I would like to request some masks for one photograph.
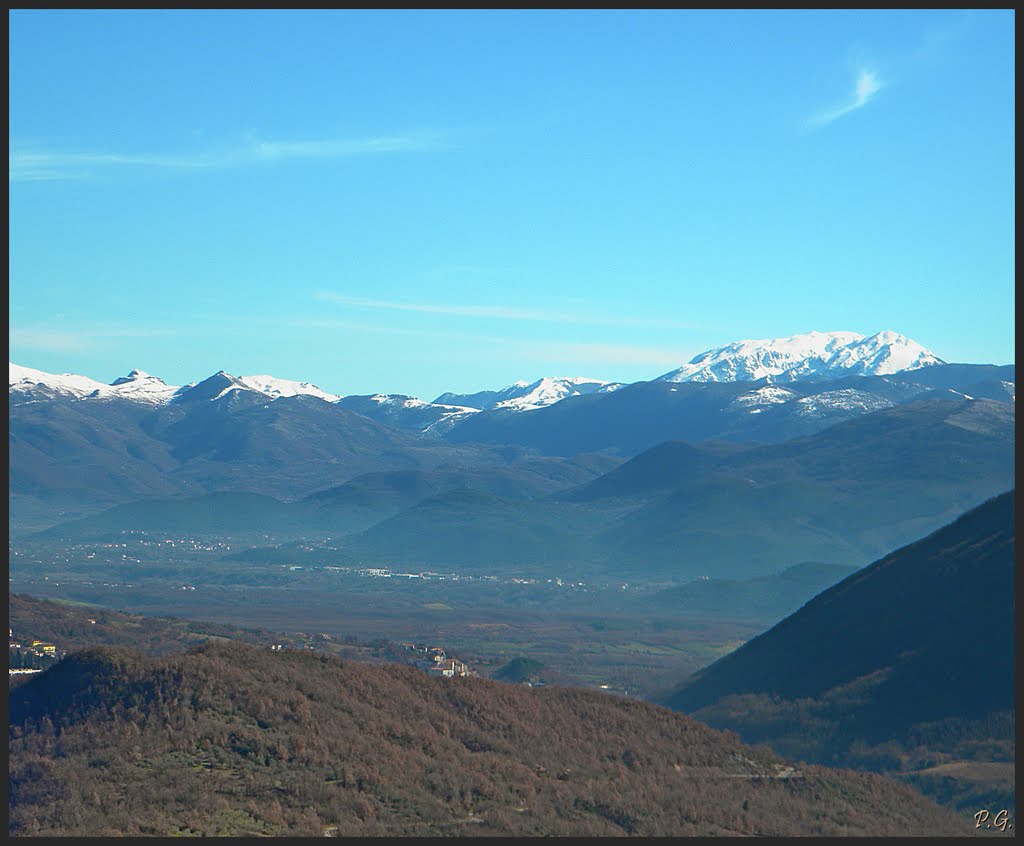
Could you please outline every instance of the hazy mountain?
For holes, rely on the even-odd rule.
[[[697,445],[680,441],[667,441],[645,451],[592,481],[558,496],[560,500],[568,502],[591,502],[604,499],[631,498],[649,499],[670,492],[691,481],[701,478],[725,465],[728,458],[750,448],[746,445],[704,442]]]
[[[345,560],[366,562],[370,561],[422,565],[453,566],[480,572],[509,571],[538,574],[555,563],[570,568],[584,564],[589,568],[603,556],[590,540],[603,525],[603,517],[592,510],[566,505],[555,507],[546,502],[506,499],[480,490],[458,489],[444,492],[420,502],[347,540],[343,552]]]
[[[632,456],[663,441],[676,440],[687,441],[778,442],[820,431],[839,422],[929,396],[962,399],[975,396],[962,389],[964,380],[976,385],[978,375],[959,372],[937,381],[935,386],[918,383],[909,376],[848,376],[833,379],[809,378],[786,383],[752,382],[656,382],[635,383],[612,392],[569,398],[524,415],[498,409],[484,411],[463,421],[444,436],[451,443],[517,444],[560,456],[606,449]],[[1012,402],[1012,381],[978,395]],[[949,366],[935,365],[912,373],[929,373]]]
[[[41,538],[61,538],[78,542],[133,531],[162,534],[250,536],[254,541],[257,535],[280,542],[286,539],[329,535],[334,537],[365,529],[420,502],[446,492],[468,489],[516,500],[535,500],[587,481],[619,463],[615,458],[596,456],[583,460],[544,458],[524,459],[505,465],[383,471],[362,474],[341,485],[316,492],[298,501],[286,502],[262,494],[238,492],[219,492],[190,497],[166,498],[148,497],[81,518],[62,522],[37,534]]]
[[[488,466],[444,466],[428,470],[384,471],[364,474],[341,485],[310,495],[306,501],[321,504],[383,507],[397,511],[438,494],[464,488],[510,499],[540,499],[577,486],[598,477],[619,464],[621,460],[608,456],[589,456],[579,459],[562,459],[547,457],[522,459],[506,465]]]
[[[787,616],[823,590],[856,571],[857,567],[816,562],[804,562],[774,573],[747,580],[734,580],[703,578],[645,595],[635,601],[636,606],[648,611],[670,609],[682,616],[705,616],[716,619],[735,619],[763,621],[772,624]]]
[[[403,431],[431,436],[439,436],[450,429],[467,416],[476,413],[479,409],[437,402],[429,403],[404,395],[375,394],[346,396],[338,401],[342,407],[363,415],[378,422]]]
[[[859,567],[888,550],[930,531],[1013,483],[1014,429],[1013,405],[983,400],[927,400],[865,415],[806,437],[779,444],[751,446],[664,443],[595,479],[537,501],[509,498],[510,492],[474,474],[449,476],[451,484],[464,479],[477,489],[443,491],[348,539],[342,554],[353,560],[398,561],[479,569],[543,568],[556,561],[581,574],[693,579],[702,576],[735,580],[770,574],[800,561],[825,561]],[[357,481],[337,491],[351,502],[384,498],[397,505],[406,494],[390,487],[403,476],[373,479],[384,491],[368,490]],[[417,498],[432,489],[431,474],[404,476]]]
[[[668,440],[778,443],[929,396],[958,400],[973,396],[997,399],[1012,413],[1014,367],[935,364],[887,376],[855,376],[775,382],[647,382],[624,386],[587,379],[547,380],[516,386],[517,395],[494,400],[492,410],[481,411],[386,395],[337,399],[313,385],[269,376],[237,377],[223,371],[178,389],[137,370],[107,386],[81,376],[48,374],[12,364],[9,409],[11,518],[37,527],[56,521],[58,510],[78,514],[145,497],[195,496],[218,490],[247,491],[287,499],[302,497],[369,472],[434,468],[440,464],[493,466],[511,463],[516,449],[570,457],[604,450],[630,456]],[[505,497],[507,490],[484,488]],[[572,395],[556,401],[563,389]]]
[[[100,508],[141,498],[197,495],[218,490],[248,491],[290,500],[375,470],[429,468],[448,461],[485,465],[506,463],[499,453],[472,448],[457,448],[402,433],[316,397],[301,395],[273,398],[251,389],[229,374],[218,374],[179,393],[176,400],[159,406],[115,397],[104,402],[49,397],[9,404],[10,493],[21,511],[73,508]]]
[[[643,550],[646,567],[694,577],[702,575],[736,578],[770,572],[800,560],[824,560],[845,564],[861,564],[944,523],[1013,484],[1014,448],[1014,406],[985,400],[925,400],[858,417],[806,437],[724,454],[717,466],[705,466],[700,473],[689,472],[695,457],[685,450],[679,451],[679,486],[669,494],[651,498],[610,525],[601,541],[612,556],[632,557],[632,550]],[[639,457],[612,472],[628,482],[634,499],[642,493],[641,479],[650,478],[652,492],[664,491],[673,453],[661,447],[657,458]],[[604,483],[599,479],[574,495],[586,497]],[[656,476],[649,472],[661,458]]]
[[[216,492],[195,497],[173,498],[149,498],[116,506],[97,514],[55,525],[38,534],[42,538],[63,538],[77,542],[119,535],[124,531],[177,535],[249,535],[266,533],[275,537],[316,534],[327,531],[343,532],[357,527],[363,528],[381,517],[376,513],[368,521],[346,520],[346,513],[327,512],[311,503],[288,503],[262,494],[239,492]]]

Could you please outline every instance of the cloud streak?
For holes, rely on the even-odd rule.
[[[678,321],[638,318],[621,315],[612,316],[572,311],[553,311],[542,309],[499,306],[452,304],[409,303],[356,297],[323,291],[314,293],[316,299],[359,308],[407,311],[441,315],[525,321],[550,322],[565,324],[621,326],[638,328],[691,330],[705,328],[696,325]]]
[[[809,124],[815,127],[820,127],[861,108],[868,104],[874,96],[884,85],[874,71],[861,70],[858,74],[855,84],[852,100],[844,105],[822,113],[810,119]]]
[[[300,141],[265,141],[249,135],[241,145],[221,149],[172,154],[49,151],[32,149],[17,149],[12,143],[9,155],[9,182],[22,182],[87,178],[101,171],[116,168],[138,167],[185,171],[198,171],[257,166],[306,159],[333,159],[375,154],[436,151],[444,148],[441,137],[435,133],[415,133],[413,134],[361,138]]]
[[[693,357],[698,350],[691,348],[605,343],[570,342],[541,338],[527,339],[497,335],[375,325],[323,317],[274,318],[229,317],[217,315],[218,324],[228,320],[250,325],[264,336],[268,327],[288,326],[293,329],[334,332],[358,332],[372,334],[385,334],[440,339],[452,344],[474,344],[477,356],[487,351],[501,360],[516,361],[524,360],[549,362],[547,369],[552,371],[568,365],[614,366],[643,365],[653,368],[650,378],[679,366]]]
[[[178,334],[174,330],[166,329],[119,327],[93,328],[86,330],[63,330],[37,326],[11,329],[9,335],[9,345],[12,349],[17,348],[56,352],[86,352],[104,346],[104,341],[116,338],[148,338]]]
[[[528,339],[469,333],[409,329],[356,323],[325,318],[300,318],[282,321],[289,326],[306,330],[349,331],[403,335],[442,339],[448,343],[462,344],[471,343],[488,349],[493,359],[495,350],[501,350],[497,358],[510,361],[535,361],[548,362],[545,366],[551,372],[568,366],[583,365],[594,367],[643,365],[652,367],[651,378],[668,371],[691,359],[695,353],[694,349],[640,345],[574,342],[539,339]],[[485,354],[478,347],[476,355]]]

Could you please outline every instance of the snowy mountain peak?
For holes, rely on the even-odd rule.
[[[301,395],[315,396],[328,402],[336,402],[342,397],[325,391],[310,383],[283,379],[267,375],[240,376],[239,381],[244,385],[274,398]]]
[[[850,373],[870,375],[883,375],[945,363],[935,355],[913,340],[892,331],[884,331],[852,343],[837,351],[826,365],[830,372],[846,371]]]
[[[613,383],[595,378],[574,376],[576,377],[544,377],[532,383],[516,382],[509,386],[499,393],[503,398],[495,402],[493,408],[519,411],[526,411],[544,407],[571,396],[593,393],[618,387],[620,383]]]
[[[136,381],[149,380],[165,384],[161,379],[138,369],[134,369],[126,376],[120,377],[109,384],[113,386],[130,383]]]
[[[168,386],[160,379],[135,369],[128,376],[119,378],[108,384],[75,374],[51,374],[10,363],[10,392],[35,393],[97,399],[125,398],[147,403],[161,403],[166,401],[178,390],[177,386]]]
[[[75,374],[52,374],[42,371],[9,363],[9,391],[14,392],[40,392],[79,397],[84,397],[96,390],[111,387],[100,382]]]
[[[193,402],[218,399],[233,390],[239,389],[250,390],[239,379],[221,370],[211,376],[198,382],[186,385],[177,390],[170,399],[176,402]]]
[[[884,375],[944,362],[916,342],[893,331],[883,331],[867,337],[854,332],[820,332],[815,331],[785,338],[739,341],[698,354],[688,364],[661,376],[658,380],[671,382],[752,381],[764,378],[770,381],[790,381],[809,378],[834,377],[845,375]]]

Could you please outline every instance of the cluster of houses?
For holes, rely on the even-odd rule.
[[[478,674],[466,664],[455,658],[447,656],[445,650],[441,647],[418,646],[411,643],[402,644],[407,650],[417,653],[423,653],[422,657],[415,658],[411,662],[429,674],[447,678],[473,676]]]
[[[13,629],[9,626],[9,669],[10,673],[38,672],[63,657],[65,653],[57,648],[55,644],[32,638],[26,640],[16,639],[13,633]]]

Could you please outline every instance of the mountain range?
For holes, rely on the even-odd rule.
[[[178,420],[148,419],[152,439],[134,445],[125,426],[104,454],[95,439],[87,453],[74,443],[44,466],[39,450],[28,452],[24,442],[39,435],[20,414],[12,431],[12,507],[28,496],[16,483],[52,484],[52,473],[96,497],[106,489],[108,503],[123,495],[122,505],[50,527],[46,536],[80,540],[128,530],[174,533],[185,526],[211,534],[272,533],[279,545],[291,539],[347,535],[341,547],[316,553],[322,563],[395,562],[487,572],[544,572],[554,564],[587,575],[741,579],[766,575],[803,560],[856,566],[945,522],[1013,483],[1014,419],[1012,404],[997,401],[936,398],[901,404],[778,444],[662,442],[625,462],[610,455],[545,456],[508,447],[454,446],[401,434],[317,399],[297,397],[247,407],[238,393],[239,409],[206,402]],[[297,553],[286,547],[237,553],[284,562]],[[128,446],[149,450],[134,464],[124,464]],[[107,462],[105,475],[75,462]],[[342,476],[336,484],[312,486],[332,473]]]
[[[867,337],[851,332],[812,332],[787,338],[739,341],[698,354],[687,364],[657,378],[659,382],[786,381],[856,375],[887,375],[946,363],[912,340],[889,330]],[[187,400],[200,382],[181,387],[168,385],[163,380],[137,369],[107,385],[77,374],[51,374],[10,363],[10,391],[18,394],[49,393],[84,398],[106,399],[123,398],[151,404]],[[612,392],[624,384],[588,377],[544,377],[534,382],[520,381],[499,390],[480,391],[472,394],[443,393],[430,404],[466,410],[504,409],[524,412],[548,406],[569,397]],[[232,390],[252,390],[272,398],[308,394],[335,403],[344,397],[326,392],[312,384],[263,375],[233,377],[221,370],[217,375],[227,382],[215,396],[206,397],[213,400]],[[403,395],[377,394],[370,396],[378,402]]]
[[[9,393],[11,406],[48,399],[125,400],[150,408],[229,400],[234,393],[265,402],[298,396],[311,397],[348,409],[395,430],[456,443],[513,443],[556,456],[608,449],[628,456],[665,440],[779,441],[818,430],[835,422],[935,393],[1013,401],[1015,390],[1014,366],[947,364],[912,340],[887,330],[868,337],[849,332],[813,332],[788,338],[737,342],[701,353],[685,365],[651,381],[625,384],[586,377],[548,377],[472,394],[444,393],[431,402],[399,394],[335,395],[312,384],[265,375],[235,376],[221,371],[204,380],[179,387],[136,369],[108,385],[76,374],[50,374],[10,363]]]
[[[542,568],[555,561],[608,571],[665,573],[677,578],[751,578],[807,560],[855,566],[950,519],[1013,483],[1014,366],[945,364],[892,332],[865,338],[848,333],[813,333],[759,345],[748,341],[696,357],[691,374],[623,386],[594,379],[542,380],[483,396],[445,394],[451,405],[381,395],[336,398],[307,383],[222,372],[179,389],[138,371],[107,386],[73,375],[52,376],[10,365],[10,513],[13,532],[24,533],[82,517],[59,530],[68,536],[193,520],[211,531],[273,525],[280,543],[301,535],[348,535],[342,556],[370,560],[395,558],[432,564]],[[792,375],[816,361],[845,373],[854,358],[879,373],[898,361],[912,368],[882,375]],[[776,371],[752,381],[727,381],[773,363]],[[712,380],[705,371],[729,360],[735,365]],[[203,497],[221,495],[217,510]]]

